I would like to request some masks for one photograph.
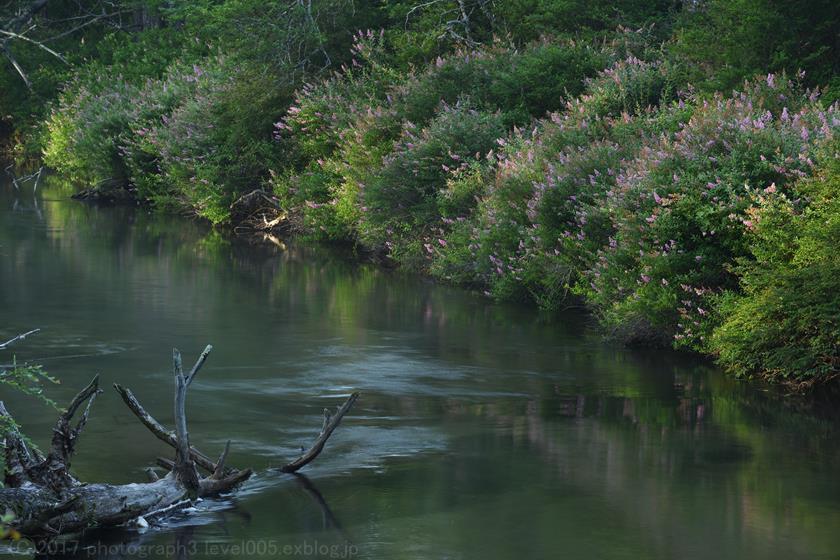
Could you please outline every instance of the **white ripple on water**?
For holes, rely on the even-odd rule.
[[[528,396],[523,392],[488,388],[484,381],[499,372],[480,366],[455,365],[435,359],[413,356],[413,352],[379,349],[361,348],[348,353],[340,353],[333,347],[328,352],[304,361],[298,360],[293,363],[278,363],[278,375],[266,377],[225,376],[221,379],[206,380],[201,389],[209,391],[223,390],[249,394],[278,396],[317,395],[329,390],[329,397],[334,398],[336,392],[355,390],[395,396],[425,396],[475,398]],[[239,366],[235,370],[248,371],[249,366]],[[339,360],[324,359],[328,356],[343,358]]]

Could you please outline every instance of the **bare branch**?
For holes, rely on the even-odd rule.
[[[221,493],[228,492],[248,479],[254,472],[250,469],[245,469],[240,471],[232,471],[232,473],[222,478],[218,479],[211,477],[204,478],[199,481],[199,488],[198,495],[201,497],[213,496]]]
[[[77,480],[69,473],[70,464],[77,440],[87,422],[91,407],[97,395],[101,392],[99,388],[99,377],[97,374],[88,386],[78,393],[72,400],[66,411],[61,414],[53,430],[53,436],[49,453],[46,459],[31,470],[41,484],[55,489],[59,489],[78,484]],[[83,403],[87,403],[83,413],[75,428],[71,423],[74,416]]]
[[[5,407],[4,403],[0,400],[0,416],[3,420],[1,425],[3,439],[6,471],[5,476],[5,485],[14,488],[21,486],[30,480],[28,472],[33,462],[31,453],[18,430],[17,425],[14,419]]]
[[[36,0],[24,9],[16,16],[0,27],[7,29],[11,29],[18,30],[31,21],[34,16],[45,8],[49,0]]]
[[[230,470],[224,475],[218,478],[213,475],[203,478],[199,480],[199,497],[206,497],[216,495],[224,492],[228,492],[249,478],[254,472],[250,469],[242,470]],[[155,464],[171,472],[175,467],[175,462],[169,459],[158,457]]]
[[[168,470],[168,474],[161,478],[151,468],[146,471],[151,482],[143,484],[112,485],[108,484],[83,484],[70,474],[68,469],[75,442],[87,422],[92,404],[99,392],[98,376],[74,397],[66,410],[60,416],[55,428],[50,452],[46,459],[39,453],[29,449],[8,412],[0,401],[0,427],[5,453],[7,488],[0,488],[0,511],[10,509],[17,514],[10,526],[29,539],[49,539],[95,527],[113,527],[136,520],[144,526],[150,518],[162,517],[190,505],[193,498],[229,493],[254,474],[251,469],[237,470],[225,467],[232,442],[227,441],[218,461],[214,462],[190,446],[187,428],[186,400],[189,378],[183,371],[180,353],[173,349],[175,433],[169,432],[148,414],[127,389],[114,385],[127,405],[156,436],[177,450],[175,461],[159,458],[158,463]],[[353,393],[333,415],[326,409],[321,432],[310,450],[282,469],[287,472],[294,472],[315,459],[322,451],[328,439],[357,399],[359,393]],[[209,345],[189,375],[197,373],[210,350]],[[211,475],[199,479],[195,463],[201,464]],[[73,426],[73,417],[81,411],[79,421]],[[327,507],[325,518],[332,517]]]
[[[350,410],[360,395],[355,391],[338,409],[334,416],[330,416],[328,409],[324,411],[324,422],[320,434],[309,450],[293,461],[280,468],[282,472],[294,473],[315,459],[321,452],[330,436],[340,423],[342,419]]]
[[[32,39],[23,35],[2,29],[0,29],[0,34],[13,38],[27,42],[34,45],[55,57],[65,64],[69,63],[62,55],[48,47],[41,42]]]
[[[224,474],[224,468],[226,459],[228,455],[230,449],[230,445],[231,441],[229,439],[226,443],[224,450],[220,456],[216,464],[216,468],[212,474],[211,477],[217,480],[223,478]]]
[[[417,5],[413,7],[407,12],[405,20],[405,25],[406,29],[408,28],[409,20],[414,13],[414,12],[419,11],[427,7],[429,7],[442,1],[443,0],[430,0],[430,1]]]
[[[180,353],[177,349],[173,349],[173,366],[176,388],[175,393],[174,406],[176,445],[176,456],[175,467],[172,472],[191,494],[197,494],[199,487],[199,480],[194,461],[191,457],[186,415],[186,406],[187,380],[183,372]]]
[[[130,390],[115,383],[114,388],[120,395],[127,406],[137,417],[152,433],[156,437],[165,443],[175,448],[177,447],[177,442],[175,434],[166,428],[147,412]],[[190,454],[193,461],[203,469],[210,473],[215,471],[216,465],[209,457],[193,447],[190,447]]]
[[[199,371],[206,361],[210,353],[213,349],[213,345],[207,345],[200,355],[190,372],[186,379],[187,386],[191,385],[195,377]]]
[[[73,28],[43,40],[42,43],[51,42],[72,34],[102,19],[108,19],[120,15],[126,11],[118,11],[107,14],[101,14],[94,16],[83,15],[76,19],[89,18],[85,22]]]
[[[20,334],[9,340],[1,344],[0,345],[0,351],[5,349],[12,344],[18,341],[25,339],[28,336],[40,332],[41,328],[37,328],[21,334]]]

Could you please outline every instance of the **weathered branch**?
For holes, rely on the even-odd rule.
[[[0,400],[0,417],[4,418],[0,426],[3,430],[4,452],[6,470],[5,475],[5,486],[14,488],[19,487],[30,481],[29,471],[34,465],[33,457],[24,439],[18,431],[17,425],[10,413],[6,409],[4,403]]]
[[[189,506],[195,497],[208,497],[233,491],[253,474],[251,469],[236,470],[225,467],[232,442],[227,441],[218,461],[214,462],[190,446],[186,410],[186,396],[189,385],[204,363],[212,347],[208,346],[187,376],[184,372],[179,351],[173,350],[175,432],[170,432],[149,415],[129,390],[117,385],[115,387],[131,410],[155,436],[176,449],[175,460],[163,459],[157,460],[169,473],[161,477],[148,468],[149,483],[121,485],[81,484],[68,472],[76,441],[87,422],[92,404],[99,392],[98,377],[74,397],[67,409],[60,416],[54,430],[50,451],[46,458],[27,445],[5,407],[0,403],[6,459],[6,488],[0,488],[0,511],[13,511],[16,518],[9,524],[30,539],[48,539],[94,527],[108,527],[134,521],[146,527],[148,522]],[[293,472],[315,459],[323,449],[327,440],[358,397],[354,392],[333,416],[326,410],[322,429],[312,448],[298,459],[282,468],[287,472]],[[196,468],[197,463],[211,474],[203,478],[199,477]],[[72,425],[73,417],[85,406],[76,426]]]
[[[84,23],[43,40],[43,43],[55,41],[72,34],[102,19],[109,19],[127,12],[123,10],[119,10],[111,13],[103,13],[93,16],[86,16],[89,18]]]
[[[15,17],[6,22],[2,27],[6,29],[14,30],[18,30],[31,21],[34,16],[45,8],[49,1],[50,0],[35,0]]]
[[[129,389],[125,388],[120,385],[115,383],[113,386],[120,395],[127,406],[143,424],[156,437],[173,448],[177,448],[177,439],[175,433],[167,429],[148,413]],[[190,449],[190,455],[193,461],[200,467],[209,473],[213,473],[216,469],[216,465],[208,456],[191,446]]]
[[[97,375],[91,383],[73,398],[66,411],[61,414],[53,430],[50,451],[45,459],[36,451],[30,450],[23,438],[17,431],[16,424],[10,414],[0,402],[0,415],[7,419],[6,433],[4,435],[6,447],[5,454],[7,463],[6,484],[12,487],[19,487],[29,482],[58,491],[79,483],[69,472],[70,463],[76,442],[87,421],[92,403],[99,392]],[[87,405],[80,420],[74,428],[71,423],[74,415],[85,401]]]
[[[219,479],[223,478],[224,474],[224,468],[226,459],[230,449],[230,439],[226,443],[225,447],[216,464],[214,471],[211,476],[215,479]]]
[[[320,454],[329,438],[340,423],[342,419],[350,410],[359,396],[359,392],[354,392],[341,407],[338,408],[335,414],[331,416],[328,409],[324,409],[324,422],[320,434],[309,450],[293,461],[281,467],[282,472],[292,473],[297,471],[315,459]]]
[[[27,42],[34,45],[50,54],[65,64],[69,63],[62,55],[40,42],[23,35],[2,29],[0,29],[0,34],[4,35],[10,38],[13,38]]]
[[[40,332],[41,328],[37,328],[21,334],[20,334],[5,342],[0,344],[0,351],[5,349],[12,344],[18,341],[22,340],[31,335]]]
[[[236,470],[223,478],[217,479],[212,476],[200,479],[199,484],[198,497],[204,497],[214,496],[222,493],[229,492],[251,477],[254,472],[250,469],[244,469],[242,470]]]
[[[185,487],[191,495],[197,494],[199,489],[198,476],[195,465],[191,457],[186,415],[186,395],[188,384],[183,372],[180,353],[177,349],[173,349],[173,365],[176,387],[174,403],[176,442],[176,456],[175,467],[172,471],[176,477]]]
[[[189,437],[187,429],[185,408],[186,394],[189,384],[193,381],[212,350],[212,346],[208,345],[201,354],[188,375],[184,374],[181,356],[177,349],[173,349],[173,367],[176,385],[175,400],[175,410],[176,428],[174,433],[167,430],[148,413],[130,391],[116,384],[114,386],[131,410],[154,435],[176,449],[176,458],[174,462],[159,457],[157,462],[176,476],[192,492],[202,497],[228,491],[250,477],[252,473],[251,469],[239,470],[225,468],[225,463],[230,447],[229,440],[222,454],[216,464],[205,455],[189,445]],[[211,475],[200,479],[195,471],[196,463]]]
[[[10,49],[9,44],[13,41],[20,41],[35,46],[68,65],[67,58],[46,44],[68,36],[94,23],[102,21],[105,25],[117,25],[113,20],[127,11],[116,9],[113,2],[105,0],[100,3],[102,9],[97,13],[88,10],[81,2],[76,2],[78,16],[52,21],[47,14],[35,20],[37,16],[46,9],[51,0],[35,0],[5,22],[0,22],[0,54],[8,60],[28,89],[32,90],[32,84],[27,74]],[[78,25],[65,29],[65,23],[80,21]],[[33,38],[29,33],[37,29],[39,33]],[[106,6],[116,11],[107,12]]]
[[[61,414],[55,427],[51,445],[50,455],[62,464],[65,468],[69,468],[76,441],[87,423],[91,407],[97,396],[102,392],[99,388],[99,378],[97,374],[88,386],[75,396],[66,410]],[[84,402],[87,403],[81,417],[76,426],[72,427],[71,422],[75,414]]]
[[[24,83],[24,84],[28,90],[32,90],[32,85],[26,73],[6,45],[0,45],[0,50],[18,74]]]
[[[210,353],[213,349],[213,345],[207,345],[200,355],[190,372],[186,379],[188,387],[192,383],[195,377],[199,371],[206,361]]]

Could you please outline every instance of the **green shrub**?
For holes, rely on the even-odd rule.
[[[121,136],[128,130],[135,110],[139,89],[125,81],[121,76],[100,75],[96,78],[77,78],[66,87],[57,106],[52,112],[46,124],[47,136],[44,151],[44,162],[72,179],[91,185],[110,180],[111,183],[123,185],[127,182],[128,172],[123,162],[121,150],[122,144]]]
[[[416,75],[412,75],[394,94],[397,105],[403,117],[418,125],[423,125],[433,116],[440,102],[455,104],[459,98],[469,97],[476,109],[503,112],[506,127],[527,124],[532,118],[544,116],[547,112],[560,109],[568,99],[577,95],[584,89],[586,80],[610,63],[612,53],[607,49],[601,49],[586,43],[541,41],[519,50],[498,46],[479,50],[461,51],[447,57],[438,59]]]
[[[385,157],[381,170],[373,176],[363,193],[366,220],[371,226],[366,232],[371,242],[394,242],[387,230],[402,227],[412,239],[440,221],[439,199],[446,196],[439,193],[447,188],[447,179],[452,172],[465,169],[481,159],[506,132],[499,113],[483,113],[470,108],[468,100],[452,106],[444,104],[438,114],[426,129],[418,130],[409,122],[392,153]]]
[[[789,195],[776,188],[757,194],[757,206],[751,215],[753,227],[749,234],[750,257],[741,259],[735,270],[740,280],[740,291],[729,291],[718,299],[717,311],[722,318],[720,326],[714,330],[709,346],[723,365],[741,376],[758,376],[803,387],[832,382],[840,375],[840,255],[835,247],[840,234],[840,166],[837,150],[840,146],[836,139],[823,148],[822,166],[816,178],[799,181]]]
[[[617,62],[587,82],[587,92],[566,104],[564,111],[542,121],[529,133],[521,132],[501,141],[494,176],[488,178],[477,213],[470,218],[472,237],[454,236],[444,250],[436,249],[436,264],[431,268],[442,277],[462,277],[465,270],[473,270],[472,282],[486,285],[496,298],[534,300],[544,309],[556,309],[567,304],[566,297],[581,275],[597,261],[600,249],[610,242],[614,227],[605,198],[614,186],[620,169],[652,135],[675,131],[686,118],[686,109],[682,105],[656,112],[649,107],[666,103],[676,95],[676,77],[668,74],[666,63],[647,63],[631,57]],[[455,262],[454,255],[470,256],[476,262],[471,268]],[[464,251],[463,243],[472,248],[469,252]]]
[[[745,234],[751,226],[748,213],[753,204],[752,192],[773,186],[787,193],[796,179],[812,173],[814,143],[832,132],[821,107],[794,84],[771,75],[747,84],[745,91],[726,99],[719,95],[712,101],[699,100],[690,120],[676,135],[663,137],[644,148],[635,159],[623,167],[611,196],[605,200],[616,229],[614,246],[604,248],[602,260],[586,274],[590,284],[581,284],[581,293],[602,311],[606,324],[632,337],[649,329],[672,336],[678,344],[703,349],[710,329],[716,319],[706,300],[715,292],[736,287],[737,280],[730,270],[731,263],[749,252]]]

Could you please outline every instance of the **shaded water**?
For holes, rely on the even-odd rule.
[[[339,404],[352,388],[363,396],[304,479],[262,470],[234,498],[200,503],[198,511],[146,532],[112,531],[90,539],[76,557],[302,558],[306,557],[411,558],[840,558],[840,459],[837,423],[784,408],[761,392],[735,384],[704,363],[663,352],[637,353],[614,347],[587,333],[585,317],[571,314],[546,324],[531,309],[497,305],[460,290],[436,286],[418,278],[357,264],[337,253],[301,246],[253,246],[229,240],[187,220],[125,209],[96,208],[69,201],[57,187],[35,196],[0,187],[0,339],[37,326],[44,332],[16,347],[17,360],[38,360],[62,381],[49,394],[63,403],[98,372],[108,390],[97,402],[73,464],[82,480],[122,483],[145,479],[142,467],[171,452],[143,429],[109,387],[114,381],[130,387],[153,414],[171,426],[170,347],[179,346],[189,363],[207,342],[217,347],[189,394],[188,409],[192,441],[210,455],[219,452],[228,438],[233,440],[231,463],[265,469],[292,457],[318,433],[322,408]],[[1,391],[7,405],[36,440],[46,440],[56,414],[37,402]]]

